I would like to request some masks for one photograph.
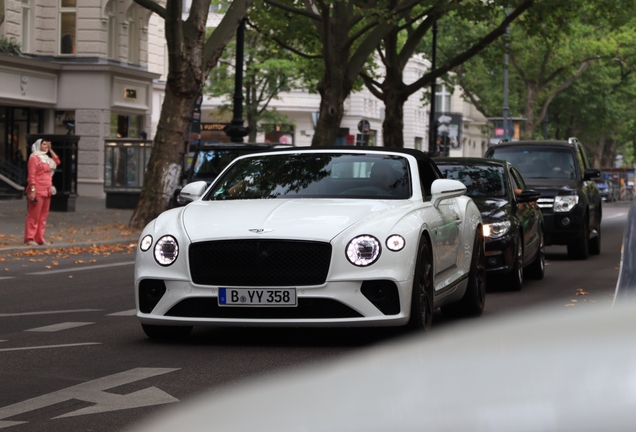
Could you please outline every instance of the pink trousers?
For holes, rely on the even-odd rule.
[[[39,244],[45,243],[44,235],[46,226],[46,222],[49,212],[51,197],[49,196],[36,196],[36,202],[27,199],[28,209],[25,227],[25,233],[24,242],[34,241]]]

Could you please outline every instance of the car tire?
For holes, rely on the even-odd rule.
[[[543,231],[541,229],[539,241],[539,246],[536,257],[532,262],[526,269],[526,273],[528,277],[536,280],[540,280],[544,278],[545,272],[545,248]]]
[[[193,328],[192,326],[161,326],[157,325],[141,324],[142,328],[144,332],[150,339],[163,340],[173,340],[175,341],[184,339],[188,337],[191,332]]]
[[[598,225],[596,231],[597,231],[597,235],[591,239],[590,238],[589,245],[589,254],[592,255],[599,255],[601,252],[601,224],[600,219],[601,221],[600,215],[598,218],[597,216]]]
[[[513,267],[511,271],[506,278],[506,282],[509,287],[511,291],[520,291],[522,288],[524,275],[523,266],[523,243],[521,237],[517,239],[517,244]]]
[[[408,324],[408,328],[415,330],[429,331],[432,325],[433,313],[433,304],[434,300],[433,295],[434,290],[433,283],[433,259],[430,246],[426,240],[422,239],[419,246],[415,271],[412,289],[412,296],[410,318]]]
[[[483,238],[481,225],[476,231],[470,270],[469,274],[468,285],[465,293],[461,300],[455,303],[444,306],[441,309],[444,314],[448,316],[455,317],[478,316],[482,314],[485,305],[486,287],[485,243]]]
[[[583,229],[580,238],[574,241],[567,244],[567,254],[570,259],[586,260],[589,256],[589,220],[586,214],[585,219],[583,225]]]

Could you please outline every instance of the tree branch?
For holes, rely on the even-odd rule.
[[[166,9],[157,3],[151,0],[133,0],[134,2],[143,7],[155,13],[161,17],[165,20],[166,18]]]
[[[534,0],[526,0],[520,5],[510,14],[506,18],[500,25],[466,51],[449,60],[442,67],[428,73],[418,80],[407,87],[409,93],[411,94],[418,90],[431,81],[443,75],[454,68],[460,65],[480,52],[500,36],[505,33],[508,25],[520,15],[533,5]]]
[[[381,84],[375,80],[370,76],[363,72],[360,75],[364,82],[368,90],[377,98],[384,101],[384,93],[380,90]]]
[[[301,9],[297,8],[278,2],[274,0],[262,0],[267,4],[288,12],[304,16],[314,20],[322,22],[322,17],[318,14],[312,12],[306,9]]]

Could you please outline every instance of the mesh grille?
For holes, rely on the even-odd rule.
[[[182,300],[167,312],[166,316],[194,318],[234,318],[257,319],[318,319],[341,318],[350,318],[363,317],[360,313],[333,299],[317,298],[298,298],[298,307],[219,307],[217,297],[210,298],[190,298]]]
[[[330,243],[296,241],[262,240],[229,240],[192,243],[189,248],[190,270],[193,282],[197,284],[221,286],[288,286],[321,285],[326,281],[331,257],[331,247]]]

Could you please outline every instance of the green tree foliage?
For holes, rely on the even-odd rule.
[[[385,36],[407,15],[411,8],[422,2],[417,0],[376,0],[368,1],[346,0],[319,0],[300,2],[293,0],[262,0],[260,7],[261,13],[250,16],[262,33],[276,41],[282,46],[307,59],[316,61],[311,65],[312,73],[321,73],[316,89],[321,96],[318,121],[312,143],[313,146],[334,145],[344,112],[344,101],[349,94],[354,89],[360,73],[365,67],[368,58]]]
[[[636,122],[636,76],[636,34],[633,26],[629,25],[614,33],[615,42],[619,48],[615,57],[594,62],[588,69],[585,74],[568,89],[555,97],[550,106],[548,113],[549,136],[559,139],[564,139],[570,136],[576,136],[588,146],[593,154],[596,166],[611,167],[619,151],[627,160],[633,155],[634,133]]]
[[[292,53],[283,49],[248,26],[245,33],[244,54],[243,60],[244,66],[244,75],[242,84],[244,97],[243,112],[250,130],[248,141],[255,142],[257,133],[261,131],[269,132],[272,125],[293,124],[293,120],[269,105],[273,99],[278,99],[280,93],[295,88],[301,88],[301,62]],[[205,93],[213,97],[220,97],[224,102],[220,108],[221,112],[231,113],[234,107],[236,52],[235,42],[231,42],[227,47],[217,66],[212,70]]]
[[[385,103],[385,119],[383,123],[383,141],[385,146],[403,147],[403,105],[412,94],[425,87],[429,86],[438,78],[475,56],[504,33],[508,25],[533,5],[534,0],[525,0],[516,2],[506,1],[474,2],[467,1],[461,2],[422,2],[401,20],[400,24],[393,28],[378,47],[377,56],[383,64],[385,73],[378,78],[362,72],[365,83],[371,92]],[[408,61],[417,51],[425,37],[436,23],[441,20],[463,20],[474,24],[497,22],[501,16],[499,24],[490,27],[481,26],[481,32],[474,32],[472,40],[468,41],[451,56],[447,57],[441,66],[429,71],[416,81],[409,84],[404,83],[403,73]],[[513,9],[507,17],[501,17],[502,5],[511,5]]]
[[[634,2],[618,0],[591,1],[587,0],[566,0],[562,2],[537,2],[524,18],[510,26],[510,37],[501,39],[494,43],[481,54],[455,70],[465,95],[486,117],[501,117],[503,103],[504,59],[507,48],[509,56],[509,99],[510,115],[527,119],[522,125],[522,138],[541,136],[541,125],[549,106],[556,97],[567,90],[588,71],[593,64],[605,60],[620,57],[625,41],[620,40],[627,21],[625,17],[633,14]],[[475,31],[462,22],[448,24],[446,31],[455,32],[452,38],[443,39],[445,51],[452,52],[465,36],[464,32],[456,33],[460,27],[470,33]]]
[[[253,0],[235,0],[230,3],[220,25],[206,38],[206,24],[210,7],[210,0],[192,0],[189,16],[184,21],[182,12],[183,0],[167,0],[164,6],[152,0],[133,0],[138,4],[157,14],[164,20],[166,41],[168,50],[168,76],[165,89],[165,96],[151,154],[148,163],[139,202],[133,213],[130,223],[131,227],[140,229],[166,209],[169,198],[175,189],[181,177],[182,164],[195,102],[201,95],[211,69],[215,66],[225,47],[234,36],[238,26],[245,16]]]

